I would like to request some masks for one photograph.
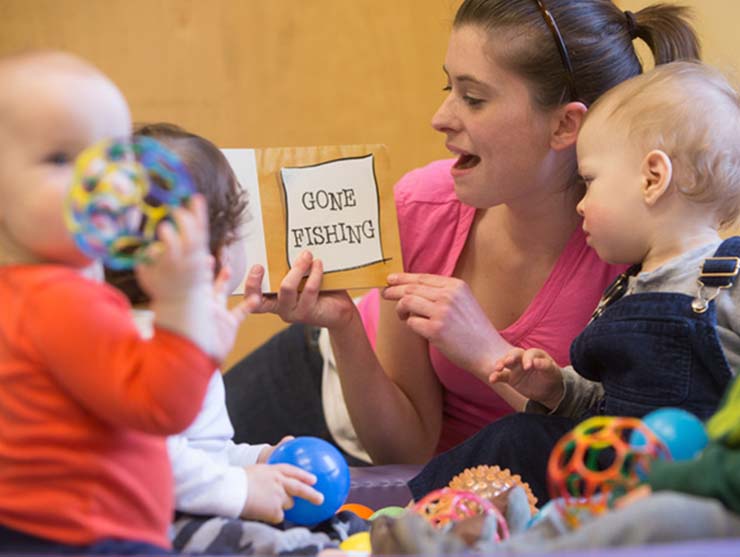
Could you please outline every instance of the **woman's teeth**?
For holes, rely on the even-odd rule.
[[[480,158],[477,156],[469,154],[462,154],[458,159],[455,165],[456,168],[463,169],[472,168],[480,162]]]

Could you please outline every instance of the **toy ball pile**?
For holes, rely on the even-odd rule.
[[[551,454],[548,465],[549,488],[552,498],[557,500],[560,512],[570,526],[577,527],[585,517],[596,515],[612,507],[615,500],[638,485],[646,475],[652,463],[658,459],[671,459],[670,453],[664,444],[641,420],[634,418],[597,416],[583,422],[558,441]],[[642,440],[639,445],[631,442],[637,432]]]
[[[183,163],[171,152],[150,137],[140,137],[109,140],[96,144],[82,152],[76,162],[72,184],[67,196],[65,219],[79,249],[92,259],[101,259],[106,266],[115,270],[131,269],[143,255],[143,249],[157,239],[157,228],[160,223],[171,218],[173,208],[182,205],[194,192],[193,183]]]
[[[503,515],[489,500],[472,492],[450,488],[443,488],[430,492],[413,506],[414,511],[423,517],[435,527],[444,527],[454,522],[480,514],[492,515],[496,516],[497,531],[493,537],[494,541],[500,541],[509,538],[508,525]]]
[[[449,488],[471,492],[485,499],[494,503],[498,500],[508,498],[509,491],[516,487],[522,488],[529,502],[531,514],[535,515],[538,511],[537,506],[537,500],[528,483],[524,482],[519,474],[512,474],[508,468],[500,468],[499,466],[480,465],[468,468],[453,478],[448,485]]]

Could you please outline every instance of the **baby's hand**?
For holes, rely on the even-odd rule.
[[[209,355],[219,361],[223,360],[231,349],[238,327],[258,300],[249,297],[231,311],[226,308],[226,285],[228,281],[229,269],[223,269],[216,281],[213,281],[213,258],[209,252],[208,237],[208,217],[205,202],[202,196],[194,195],[187,208],[179,207],[173,210],[174,225],[165,221],[158,227],[159,241],[148,248],[142,262],[135,269],[137,278],[143,289],[150,295],[155,316],[155,324],[187,337]]]
[[[230,293],[229,288],[231,277],[230,267],[223,266],[214,282],[211,295],[211,307],[212,318],[216,328],[216,333],[211,354],[221,361],[227,356],[233,347],[239,327],[247,316],[261,303],[259,296],[246,296],[232,309],[228,308],[227,301]]]
[[[266,463],[270,457],[274,452],[277,448],[288,441],[292,440],[296,437],[288,435],[284,437],[275,445],[269,445],[263,448],[258,458],[257,462],[261,464]]]
[[[178,207],[173,210],[175,225],[166,221],[161,223],[158,228],[158,241],[147,248],[141,262],[135,269],[138,282],[154,302],[178,302],[190,296],[194,290],[210,288],[213,281],[213,258],[209,252],[208,240],[208,216],[205,202],[202,196],[194,195],[187,207]]]
[[[323,495],[311,487],[317,481],[315,476],[297,467],[287,464],[258,464],[245,467],[248,484],[248,491],[247,500],[241,514],[241,519],[252,520],[259,520],[270,523],[281,523],[284,518],[284,510],[291,508],[293,504],[293,497],[301,497],[317,505],[323,503]]]
[[[563,395],[563,389],[562,370],[547,353],[539,349],[528,349],[514,348],[495,363],[494,370],[489,377],[489,383],[505,382],[509,384],[525,397],[541,403],[551,409],[556,407]]]

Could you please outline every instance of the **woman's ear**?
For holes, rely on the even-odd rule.
[[[552,126],[550,146],[553,150],[562,150],[575,145],[584,118],[587,111],[587,107],[584,103],[572,101],[562,106],[555,111]]]
[[[651,150],[645,157],[642,162],[641,171],[643,179],[642,191],[645,202],[649,206],[653,206],[663,195],[667,190],[671,182],[672,174],[672,163],[670,158],[663,150]]]

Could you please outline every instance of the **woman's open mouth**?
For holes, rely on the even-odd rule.
[[[478,156],[470,154],[461,154],[458,159],[454,165],[454,168],[463,170],[472,168],[480,162],[480,158]]]

